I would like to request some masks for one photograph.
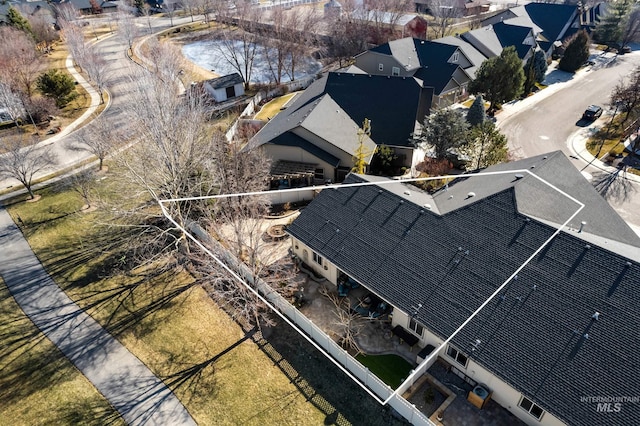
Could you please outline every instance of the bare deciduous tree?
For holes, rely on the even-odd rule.
[[[78,13],[75,7],[69,2],[65,2],[63,3],[56,3],[52,5],[53,10],[57,25],[62,29],[65,29],[67,25],[74,22],[78,18]]]
[[[363,325],[363,318],[359,315],[351,310],[349,299],[344,297],[340,297],[335,293],[331,292],[324,286],[319,289],[320,294],[328,298],[334,307],[333,313],[336,317],[334,323],[339,329],[339,344],[345,349],[353,351],[357,355],[362,352],[357,341],[357,337],[361,331]]]
[[[91,123],[74,133],[72,138],[66,143],[70,149],[80,151],[86,151],[96,156],[99,162],[98,166],[98,170],[102,170],[104,161],[107,155],[111,153],[112,149],[123,140],[118,129],[114,129],[108,121],[103,116],[95,117]]]
[[[430,13],[434,17],[434,22],[431,26],[435,31],[435,38],[441,38],[449,35],[453,24],[457,18],[459,18],[463,15],[463,11],[457,6],[457,2],[454,0],[429,0],[428,5],[429,5]]]
[[[26,140],[26,135],[18,133],[12,136],[4,137],[0,145],[0,176],[13,178],[19,181],[29,193],[31,199],[35,198],[32,188],[33,180],[36,174],[45,170],[54,164],[56,158],[53,152],[45,147],[37,147],[37,139]]]
[[[135,22],[135,16],[127,10],[120,7],[117,13],[117,18],[118,33],[126,42],[130,51],[132,48],[133,42],[138,35],[138,28]]]
[[[227,26],[221,29],[218,33],[218,38],[220,42],[219,52],[226,62],[235,70],[242,75],[245,81],[245,90],[249,87],[251,77],[252,77],[254,62],[258,54],[258,39],[255,33],[254,23],[258,20],[259,13],[257,8],[252,9],[248,7],[241,10],[240,26]]]
[[[104,92],[111,80],[111,75],[108,63],[101,52],[99,52],[96,45],[88,45],[83,59],[84,63],[83,67],[89,79],[94,85],[100,96],[100,104],[104,103]]]
[[[48,50],[52,43],[53,42],[59,39],[59,35],[49,20],[49,17],[42,10],[33,14],[27,15],[32,31],[33,36],[38,45],[43,45],[44,50]]]
[[[62,36],[71,54],[76,65],[82,70],[86,60],[88,46],[85,40],[83,31],[81,27],[75,23],[67,22],[63,28]]]
[[[13,27],[0,27],[0,40],[11,40],[11,43],[0,43],[0,81],[10,86],[14,92],[22,92],[26,98],[31,98],[37,77],[42,67],[41,55],[36,49],[32,38],[22,31],[18,30]]]

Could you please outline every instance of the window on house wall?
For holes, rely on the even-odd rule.
[[[317,179],[324,179],[324,169],[322,168],[316,168],[314,174],[314,178]]]
[[[395,76],[399,76],[400,74],[400,68],[398,67],[392,67],[392,75]]]
[[[448,346],[447,351],[447,355],[449,356],[456,361],[456,362],[464,367],[466,367],[467,363],[467,357],[452,346]]]
[[[323,258],[321,256],[314,252],[313,254],[313,258],[314,262],[315,262],[319,265],[323,265]]]
[[[381,63],[379,63],[378,65],[378,69],[381,73],[384,69],[384,65]]]
[[[540,407],[527,398],[523,396],[519,403],[519,406],[526,411],[535,418],[539,420],[541,419],[543,414],[544,414],[544,410]]]
[[[458,53],[457,51],[453,53],[451,60],[453,63],[457,63],[459,60],[459,51]]]
[[[419,336],[422,337],[423,335],[424,327],[415,320],[412,318],[410,318],[409,323],[409,329]]]

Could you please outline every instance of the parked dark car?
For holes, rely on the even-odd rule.
[[[590,105],[584,112],[582,116],[583,119],[587,120],[592,121],[598,118],[602,115],[603,110],[601,106],[595,105]]]

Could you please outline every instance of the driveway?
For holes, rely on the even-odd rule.
[[[640,217],[635,212],[640,211],[640,185],[627,181],[620,176],[613,180],[609,173],[584,161],[576,155],[572,146],[584,141],[590,132],[601,126],[611,117],[605,107],[605,114],[595,122],[591,123],[581,120],[582,113],[589,104],[597,104],[606,107],[613,87],[640,64],[640,50],[630,54],[619,56],[610,54],[602,56],[592,55],[596,60],[596,65],[579,71],[574,75],[558,71],[548,74],[547,80],[550,84],[547,89],[523,101],[507,104],[502,112],[497,115],[498,127],[508,136],[510,153],[516,158],[525,158],[556,150],[562,150],[583,173],[626,221],[636,230],[640,229]]]
[[[173,393],[139,360],[78,306],[70,300],[48,275],[6,210],[2,208],[0,212],[0,251],[2,258],[0,265],[0,274],[14,298],[28,317],[94,385],[130,425],[196,425],[190,415]]]

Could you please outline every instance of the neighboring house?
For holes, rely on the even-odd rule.
[[[578,6],[561,4],[547,3],[529,3],[529,4],[508,9],[496,15],[482,21],[482,27],[502,23],[513,25],[527,26],[533,30],[538,45],[543,51],[547,57],[550,57],[555,47],[559,46],[566,37],[572,34],[580,27],[579,22],[580,22]]]
[[[416,336],[421,347],[440,345],[505,282],[506,286],[436,355],[470,383],[482,383],[492,394],[491,398],[528,424],[593,426],[597,424],[628,425],[639,423],[640,405],[636,401],[616,405],[598,404],[597,398],[638,398],[640,342],[637,335],[640,325],[638,284],[640,280],[640,239],[560,151],[496,166],[477,175],[461,177],[433,196],[407,184],[397,183],[322,191],[286,230],[292,237],[292,251],[307,265],[335,285],[340,277],[348,276],[392,306],[392,327],[399,326]],[[577,211],[579,205],[544,184],[543,179],[586,205],[555,237],[554,232]],[[373,176],[350,175],[346,182],[377,181]],[[514,171],[503,175],[481,176],[492,171]]]
[[[28,18],[32,16],[40,15],[44,17],[46,21],[53,23],[55,20],[53,11],[51,5],[45,1],[36,1],[10,2],[7,1],[0,4],[0,24],[8,24],[8,20],[7,16],[9,8],[13,7],[21,13],[24,17]]]
[[[472,79],[466,70],[475,66],[466,55],[462,49],[455,45],[450,45],[439,42],[422,40],[415,38],[405,38],[391,41],[368,50],[355,57],[355,66],[367,74],[394,76],[413,77],[420,81],[423,87],[433,91],[432,107],[443,107],[468,97],[467,86]]]
[[[392,31],[405,37],[414,37],[425,40],[427,36],[428,20],[417,14],[404,14],[394,13],[377,10],[369,10],[360,8],[351,13],[350,18],[355,21],[363,21],[382,25]]]
[[[275,116],[251,139],[246,149],[261,147],[274,163],[274,167],[279,167],[278,162],[299,163],[297,167],[305,169],[307,174],[300,174],[300,182],[290,186],[304,186],[309,177],[318,182],[331,181],[340,183],[352,168],[359,144],[358,132],[365,118],[371,120],[371,137],[364,137],[364,152],[370,161],[378,144],[392,147],[398,157],[398,166],[411,166],[417,159],[410,138],[416,127],[428,113],[431,100],[431,91],[423,88],[415,78],[407,77],[375,76],[364,74],[353,74],[330,72],[315,82],[290,102],[286,109]]]
[[[230,99],[244,95],[244,78],[238,73],[231,74],[205,81],[203,85],[207,93],[217,102],[223,102]]]
[[[65,0],[64,2],[71,3],[78,12],[85,15],[97,13],[92,5],[90,0]],[[100,7],[100,13],[109,13],[117,11],[117,3],[114,1],[96,0],[96,4]]]
[[[467,32],[460,35],[463,40],[470,44],[488,58],[499,56],[504,48],[514,46],[519,57],[524,63],[533,53],[537,47],[535,38],[534,29],[529,26],[523,25],[515,25],[505,22],[498,22],[498,23]]]
[[[342,5],[336,0],[330,0],[329,2],[325,3],[323,7],[324,11],[324,18],[340,18],[342,15]]]
[[[455,15],[464,17],[475,16],[484,13],[489,12],[490,6],[490,1],[486,0],[454,0],[451,5],[453,7],[458,10]],[[430,13],[430,9],[431,0],[414,0],[416,12],[421,13]]]

